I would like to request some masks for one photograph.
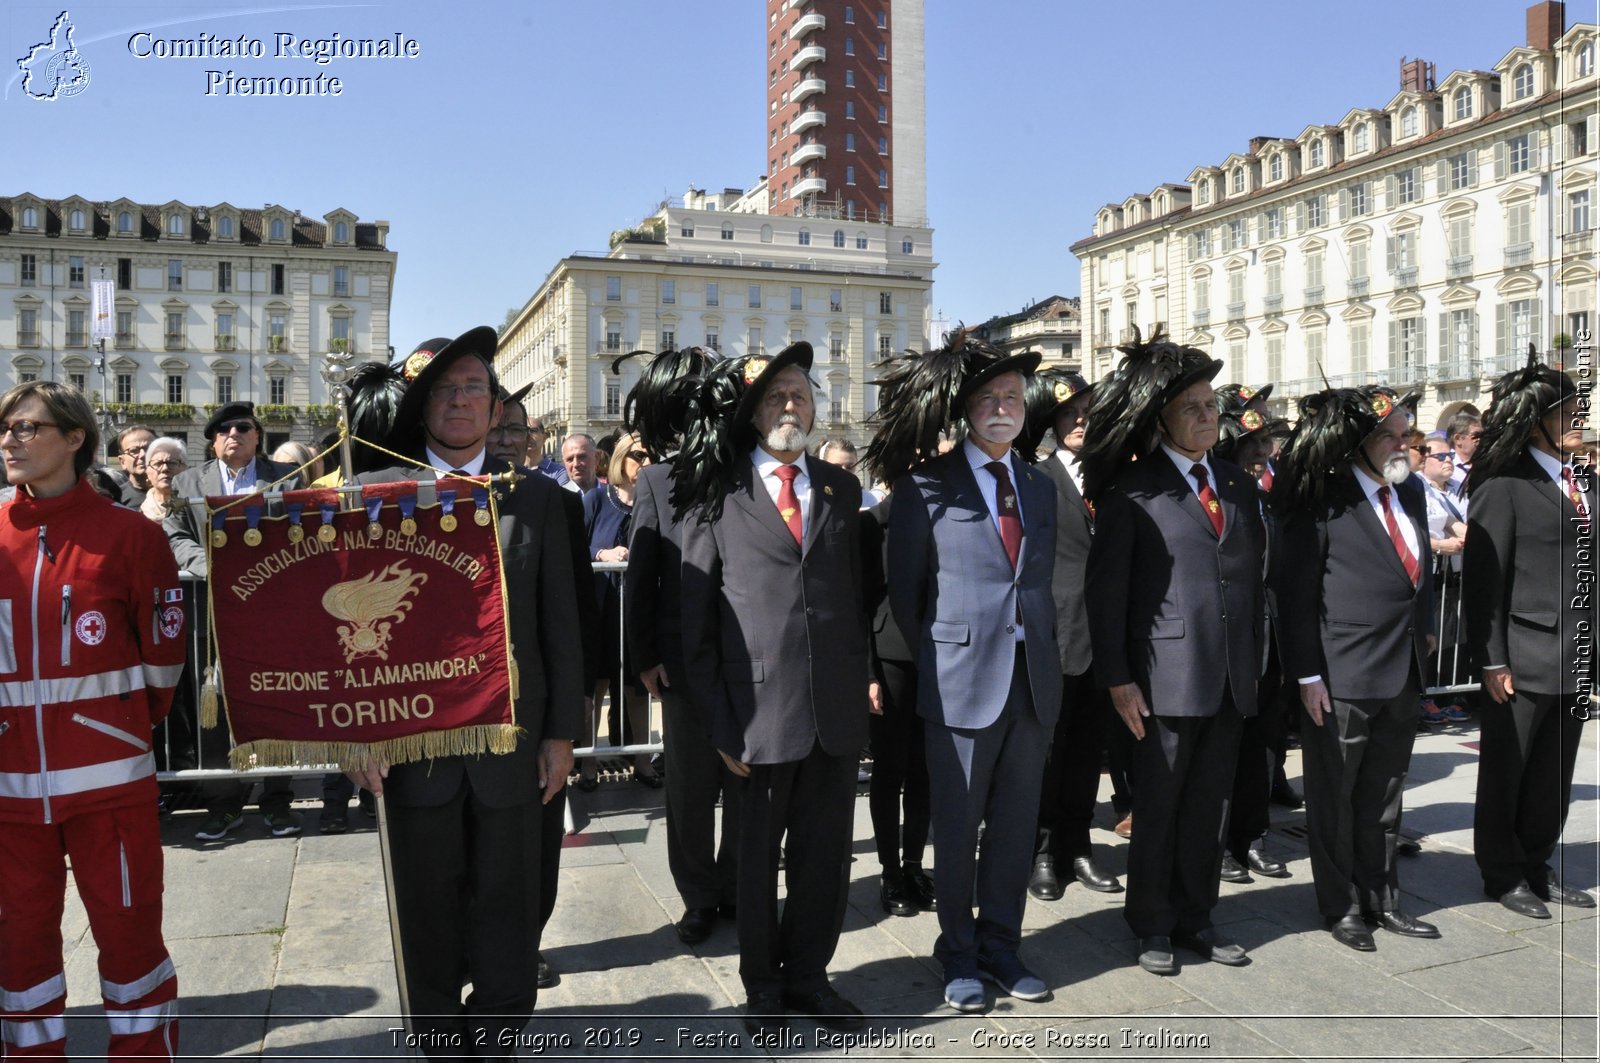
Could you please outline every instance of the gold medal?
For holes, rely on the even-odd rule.
[[[249,528],[244,532],[243,539],[246,545],[253,547],[259,546],[262,541],[262,533],[257,528]]]
[[[334,527],[330,524],[324,524],[318,529],[317,536],[320,542],[331,543],[335,541],[336,535]]]
[[[292,524],[287,531],[288,541],[292,544],[297,544],[304,540],[304,529],[298,524]]]
[[[441,516],[439,524],[442,531],[447,533],[455,530],[458,524],[457,518],[452,514],[447,513]]]
[[[488,526],[491,522],[491,518],[487,509],[479,508],[474,512],[474,520],[480,526]]]
[[[381,524],[372,521],[367,527],[367,533],[370,540],[379,540],[382,536],[383,530]]]
[[[416,534],[417,528],[416,521],[412,518],[408,517],[403,519],[400,525],[400,530],[403,535],[412,536]]]
[[[221,548],[226,545],[228,539],[226,532],[220,529],[214,529],[211,534],[211,544],[213,548]]]

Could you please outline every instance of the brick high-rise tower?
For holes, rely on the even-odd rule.
[[[926,226],[925,148],[924,0],[767,0],[769,69],[768,110],[768,192],[770,213],[845,217]]]

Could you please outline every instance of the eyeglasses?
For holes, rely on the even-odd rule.
[[[1452,451],[1446,451],[1444,452],[1430,452],[1426,454],[1426,457],[1440,460],[1453,462],[1455,459],[1455,453]]]
[[[54,427],[59,429],[60,425],[54,422],[50,422],[23,420],[17,420],[8,424],[0,423],[0,438],[4,437],[8,432],[19,442],[25,443],[34,439],[40,427]]]
[[[642,464],[649,461],[649,453],[642,450],[633,450],[626,453],[626,458]]]
[[[123,447],[120,453],[131,456],[145,453],[147,449],[147,445],[133,446]]]
[[[429,392],[429,400],[439,402],[452,400],[459,394],[469,399],[483,399],[490,395],[490,384],[486,381],[470,381],[463,384],[440,383],[431,388]]]
[[[165,471],[171,469],[180,469],[187,466],[187,462],[182,460],[172,459],[174,460],[152,462],[148,463],[148,467],[153,470],[160,471]]]
[[[525,439],[531,431],[526,426],[509,425],[507,426],[498,426],[489,430],[488,435],[502,438],[509,437],[514,439],[519,438]]]
[[[548,434],[548,430],[541,424],[537,424],[528,426],[528,431],[533,434],[544,436]]]
[[[243,435],[255,430],[255,424],[249,420],[235,420],[220,424],[217,429],[217,434],[224,435],[236,433]]]

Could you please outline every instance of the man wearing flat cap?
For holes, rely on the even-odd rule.
[[[205,437],[214,456],[200,467],[187,469],[174,478],[173,495],[175,502],[194,497],[250,494],[256,491],[295,489],[302,486],[291,465],[273,462],[262,455],[263,432],[252,402],[239,401],[221,405],[206,422]],[[180,568],[201,579],[208,577],[207,553],[202,537],[206,533],[204,511],[198,506],[177,505],[162,524]],[[195,836],[202,841],[218,841],[244,826],[243,809],[253,783],[248,780],[208,783],[208,814]],[[260,806],[266,827],[275,837],[289,837],[301,833],[299,818],[291,809],[291,778],[279,775],[263,778]],[[226,746],[226,734],[218,732],[209,739],[209,747]],[[269,507],[269,513],[282,513],[277,503]]]
[[[811,345],[797,341],[772,358],[752,356],[720,363],[707,372],[690,428],[673,468],[673,502],[682,519],[682,638],[690,697],[710,714],[712,740],[729,769],[742,781],[737,880],[737,920],[747,1032],[769,1037],[793,1011],[836,1029],[860,1028],[863,1014],[830,987],[826,969],[836,947],[846,906],[857,758],[867,738],[869,668],[862,592],[858,480],[840,468],[806,457],[806,443],[814,422]],[[787,895],[780,921],[776,887],[781,842],[786,856]]]
[[[380,764],[350,774],[359,785],[385,797],[398,922],[414,1032],[430,1035],[425,1044],[466,1046],[464,1054],[514,1056],[507,1041],[526,1025],[535,1004],[541,906],[543,804],[551,802],[566,783],[582,715],[582,657],[571,644],[579,625],[573,555],[559,487],[542,476],[523,476],[512,485],[495,484],[511,646],[519,680],[514,712],[520,738],[511,753],[443,756],[390,767]],[[499,385],[492,367],[496,341],[494,329],[480,326],[452,340],[429,341],[408,357],[402,370],[408,381],[386,447],[421,464],[397,464],[357,477],[363,483],[500,475],[513,467],[487,454],[487,433],[500,419]],[[448,1055],[463,1054],[462,1048],[424,1049]],[[463,1003],[462,988],[470,982],[473,990]]]
[[[1416,711],[1433,635],[1432,555],[1427,538],[1426,502],[1411,475],[1405,442],[1410,425],[1408,406],[1385,387],[1327,389],[1301,400],[1301,419],[1287,445],[1272,497],[1281,525],[1282,560],[1276,571],[1285,667],[1296,680],[1311,727],[1303,730],[1310,851],[1318,907],[1335,940],[1361,952],[1376,948],[1369,924],[1411,938],[1437,938],[1438,929],[1401,911],[1396,859],[1402,795],[1416,729]]]
[[[1148,343],[1135,337],[1115,375],[1097,384],[1083,452],[1085,496],[1096,506],[1096,529],[1088,567],[1087,597],[1096,679],[1111,692],[1114,708],[1134,738],[1134,823],[1128,858],[1126,920],[1140,940],[1139,966],[1160,976],[1176,973],[1175,944],[1214,962],[1242,966],[1249,956],[1212,925],[1228,807],[1243,718],[1255,713],[1265,610],[1263,590],[1264,535],[1254,481],[1238,467],[1207,454],[1217,439],[1217,406],[1210,383],[1222,365],[1199,350],[1165,341],[1158,332]]]
[[[1596,902],[1589,893],[1563,885],[1550,865],[1565,824],[1583,724],[1593,713],[1596,612],[1593,585],[1593,517],[1598,504],[1594,467],[1580,456],[1588,406],[1569,375],[1539,363],[1530,344],[1528,365],[1497,380],[1467,484],[1471,503],[1463,564],[1464,615],[1469,649],[1482,674],[1485,695],[1474,825],[1474,853],[1487,893],[1509,909],[1530,918],[1549,918],[1548,903],[1592,909]]]
[[[1013,445],[1026,429],[1026,382],[1040,361],[1037,352],[1009,356],[959,330],[939,350],[906,356],[880,372],[880,428],[867,456],[873,475],[893,483],[888,540],[888,594],[895,619],[917,659],[917,711],[923,719],[936,860],[934,879],[940,933],[933,950],[943,969],[945,1003],[959,1012],[987,1007],[984,980],[1017,999],[1040,1002],[1051,996],[1048,986],[1024,964],[1018,952],[1046,750],[1061,706],[1061,679],[1051,585],[1055,556],[1056,497],[1049,480],[1014,454]],[[959,421],[967,425],[966,437],[947,453],[919,462],[936,451],[936,432]],[[986,824],[981,856],[975,857],[979,824]]]

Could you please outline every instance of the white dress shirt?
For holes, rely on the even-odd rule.
[[[753,450],[751,456],[758,478],[776,507],[782,482],[775,471],[785,464],[758,444]],[[811,485],[806,456],[802,453],[793,464],[800,470],[792,482],[800,509],[803,541],[809,529],[809,517],[811,497]]]
[[[1083,491],[1083,471],[1077,456],[1072,452],[1064,448],[1058,448],[1054,454],[1055,459],[1062,465],[1078,490],[1081,497]]]
[[[1362,488],[1381,526],[1387,533],[1388,524],[1379,495],[1380,488],[1389,486],[1389,506],[1404,542],[1413,557],[1420,562],[1421,554],[1415,528],[1400,503],[1397,488],[1384,481],[1375,480],[1367,471],[1358,466],[1353,466],[1357,482]]]
[[[467,475],[476,476],[481,475],[486,461],[486,450],[481,450],[471,459],[458,465],[454,464],[439,456],[429,448],[425,447],[425,457],[428,463],[439,472],[448,473],[461,468]]]
[[[1006,468],[1017,503],[1017,515],[1020,523],[1022,519],[1022,505],[1010,449],[1000,458],[991,458],[968,437],[963,441],[963,453],[972,469],[974,476],[997,531],[999,531],[998,478],[985,466],[994,461],[1000,461]],[[1019,609],[1016,617],[1015,630],[1015,642],[1024,642],[1025,634]],[[1023,548],[1019,548],[1018,560],[1020,565]]]
[[[1563,476],[1563,470],[1568,467],[1551,455],[1530,445],[1528,451],[1546,474],[1550,476],[1562,498],[1570,502],[1567,484]],[[1578,478],[1575,473],[1574,478],[1576,483]]]
[[[256,461],[253,456],[236,474],[225,462],[218,462],[223,494],[232,495],[248,494],[254,491],[257,480],[256,469]]]
[[[1209,453],[1202,455],[1198,462],[1187,457],[1165,443],[1161,443],[1161,448],[1173,462],[1193,494],[1199,498],[1199,484],[1191,472],[1194,465],[1199,464],[1205,467],[1208,483],[1217,499],[1220,507],[1220,494],[1214,470],[1209,460]]]

